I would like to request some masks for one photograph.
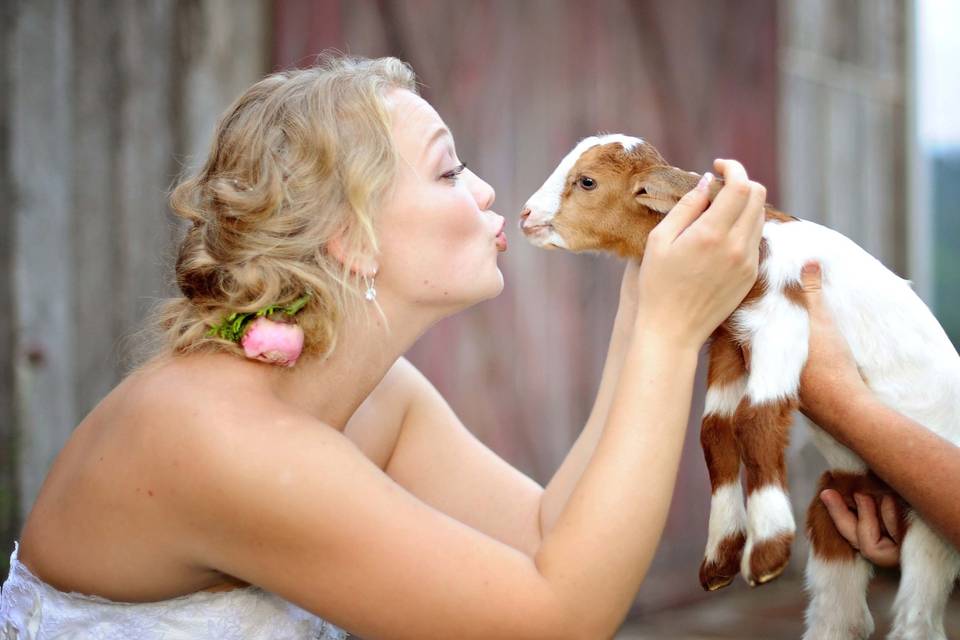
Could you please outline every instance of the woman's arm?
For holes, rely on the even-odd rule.
[[[665,522],[687,424],[697,353],[704,340],[737,306],[756,279],[765,189],[749,181],[738,162],[717,163],[728,181],[707,211],[704,191],[687,194],[650,236],[636,285],[642,301],[599,442],[551,530],[545,535],[533,558],[427,505],[388,478],[341,435],[309,418],[286,417],[276,424],[242,415],[228,428],[197,430],[185,448],[183,438],[163,434],[170,450],[154,457],[160,462],[189,452],[199,463],[190,473],[157,471],[158,493],[190,531],[176,538],[196,565],[212,567],[266,589],[363,636],[389,638],[505,638],[593,639],[611,637],[619,627],[648,568]]]
[[[640,263],[635,260],[629,260],[624,270],[621,286],[618,309],[615,318],[607,354],[595,402],[585,425],[570,451],[545,488],[541,497],[539,518],[541,538],[552,529],[596,447],[606,422],[614,392],[633,333],[633,327],[637,310],[636,281]]]
[[[827,432],[862,458],[877,475],[894,489],[955,547],[960,548],[960,504],[950,489],[960,485],[960,448],[907,417],[885,405],[874,396],[861,378],[849,348],[834,324],[829,310],[822,300],[819,268],[811,264],[803,273],[804,296],[811,323],[809,358],[801,379],[801,399],[803,412]],[[867,508],[860,511],[860,517],[868,520],[860,526],[865,536],[858,535],[857,545],[863,550],[873,542],[869,538],[876,529],[876,509],[864,504]],[[823,497],[839,529],[850,531],[850,522],[832,494]]]

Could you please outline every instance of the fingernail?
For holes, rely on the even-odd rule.
[[[704,192],[706,192],[709,185],[713,179],[712,173],[708,172],[703,174],[696,187],[697,190]]]
[[[802,274],[809,275],[818,275],[820,271],[820,266],[818,262],[809,262],[803,265]]]

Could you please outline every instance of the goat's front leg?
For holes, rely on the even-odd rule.
[[[738,572],[746,533],[746,515],[740,478],[740,458],[734,433],[733,416],[742,398],[746,384],[746,372],[742,352],[725,329],[721,328],[715,332],[710,345],[707,394],[700,438],[710,478],[712,493],[707,545],[699,574],[701,585],[705,590],[714,591],[730,584]]]
[[[747,515],[747,539],[741,563],[741,574],[751,586],[764,583],[777,577],[787,565],[795,530],[795,522],[787,491],[785,459],[789,430],[798,401],[800,375],[807,358],[809,323],[805,309],[781,291],[771,291],[748,307],[739,309],[733,321],[747,340],[749,348],[749,372],[745,395],[733,418],[738,446],[746,471]]]
[[[795,523],[786,485],[785,453],[792,416],[798,405],[797,399],[755,404],[745,397],[734,417],[737,441],[746,471],[747,517],[747,538],[741,562],[741,573],[750,586],[765,583],[779,576],[788,563],[795,530]]]

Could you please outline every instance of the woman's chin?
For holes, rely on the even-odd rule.
[[[496,268],[496,283],[494,287],[493,292],[487,297],[490,298],[497,297],[503,290],[505,286],[505,281],[502,273],[498,265]]]

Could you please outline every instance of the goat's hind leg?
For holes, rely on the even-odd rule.
[[[893,628],[887,640],[946,640],[943,621],[946,604],[960,569],[960,553],[947,543],[922,520],[913,517],[901,542],[901,580],[893,608],[895,616]]]
[[[874,622],[866,601],[867,588],[874,569],[839,533],[819,495],[824,489],[836,489],[849,502],[853,501],[853,491],[863,488],[864,475],[829,470],[822,477],[807,514],[807,531],[810,547],[806,570],[806,587],[811,599],[806,611],[806,630],[803,640],[862,640],[870,637],[874,629]]]
[[[744,392],[746,375],[742,352],[722,327],[714,334],[709,353],[708,387],[701,431],[701,443],[710,477],[712,493],[707,546],[698,577],[704,590],[713,591],[729,585],[738,573],[742,549],[745,543],[746,517],[740,480],[740,460],[734,433],[732,418]]]

